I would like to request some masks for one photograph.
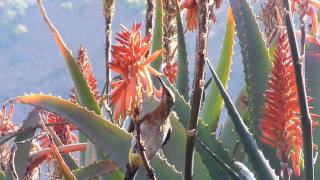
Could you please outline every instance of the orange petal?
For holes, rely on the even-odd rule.
[[[152,67],[148,65],[146,67],[149,72],[153,75],[157,77],[163,75],[163,74],[159,72]]]
[[[143,66],[147,65],[154,61],[162,52],[162,50],[161,50],[154,52],[154,53],[147,57],[147,59],[143,62]]]

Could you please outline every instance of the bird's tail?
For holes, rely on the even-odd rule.
[[[133,180],[137,172],[138,168],[139,167],[130,167],[130,166],[128,163],[126,167],[127,170],[125,175],[124,180]]]

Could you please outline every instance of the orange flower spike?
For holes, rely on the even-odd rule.
[[[137,93],[136,89],[138,86],[148,93],[153,93],[153,83],[150,76],[150,73],[156,76],[162,74],[153,69],[148,65],[155,60],[161,53],[161,50],[155,52],[149,56],[145,57],[151,46],[150,41],[151,35],[142,37],[140,30],[142,25],[141,23],[134,23],[130,31],[125,26],[121,26],[121,31],[117,35],[116,40],[118,44],[112,46],[112,61],[109,66],[110,66],[111,70],[120,75],[121,79],[112,83],[112,90],[110,93],[110,105],[115,106],[114,113],[114,118],[116,122],[121,118],[125,118],[127,113],[131,108],[133,100],[136,97]]]
[[[264,113],[259,125],[259,129],[261,130],[261,135],[260,140],[264,143],[273,147],[276,148],[277,155],[281,162],[288,163],[290,157],[292,162],[292,167],[296,176],[300,176],[300,159],[302,159],[302,149],[303,145],[302,136],[301,124],[299,115],[300,111],[295,80],[294,68],[292,63],[291,58],[287,35],[285,30],[282,30],[279,35],[271,73],[271,77],[268,84],[269,89],[266,93],[265,98],[265,104],[263,109]],[[308,97],[308,102],[312,101],[312,99]]]

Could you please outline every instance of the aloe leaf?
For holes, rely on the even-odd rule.
[[[185,151],[183,151],[179,153],[177,153],[177,149],[181,149],[185,148],[187,139],[186,136],[186,130],[183,126],[179,121],[174,113],[172,113],[170,117],[172,128],[173,130],[170,139],[167,144],[163,149],[165,156],[169,162],[174,162],[175,166],[175,168],[182,172],[184,170],[185,160]],[[202,163],[202,159],[199,153],[195,151],[194,173],[193,178],[196,179],[210,179],[209,171],[208,170],[206,166]]]
[[[177,60],[178,64],[177,77],[176,82],[176,86],[181,95],[186,99],[189,100],[189,82],[188,63],[186,46],[185,39],[182,22],[181,18],[180,9],[178,3],[176,3],[177,5],[176,19],[177,25],[177,39],[178,39],[177,43],[178,58]]]
[[[306,83],[308,91],[308,95],[316,99],[310,105],[315,108],[310,112],[320,115],[320,85],[319,87],[320,81],[320,75],[319,71],[320,67],[320,55],[319,51],[320,47],[316,45],[316,47],[311,48],[306,51],[305,61],[306,79],[307,83]],[[320,145],[320,125],[318,125],[314,127],[314,142],[318,147],[319,149]],[[316,160],[314,169],[315,169],[314,173],[315,179],[320,179],[320,155],[318,155]],[[318,152],[315,152],[315,154],[320,152],[318,148]],[[316,119],[312,119],[316,121],[318,120]]]
[[[209,130],[208,126],[204,124],[202,119],[199,119],[198,124],[198,136],[210,149],[212,151],[225,161],[229,167],[233,168],[232,169],[240,174],[233,161],[230,157],[228,151],[224,149],[221,142],[216,139],[214,134],[210,133]],[[179,120],[186,129],[188,126],[188,121],[190,114],[191,108],[190,106],[179,93],[175,87],[166,80],[168,79],[163,78],[163,79],[167,86],[171,89],[175,96],[175,105],[173,110],[174,110],[179,118]],[[214,178],[227,178],[227,174],[220,167],[217,162],[213,161],[210,156],[206,153],[200,151],[199,152],[203,163],[206,165],[211,177]]]
[[[103,175],[106,174],[111,174],[118,171],[118,168],[116,164],[109,160],[105,160],[95,163],[89,165],[73,171],[74,175],[76,176],[78,180],[85,180],[93,178],[97,176]],[[123,174],[118,174],[115,176],[112,177],[115,179],[123,179]]]
[[[267,87],[268,76],[271,68],[271,61],[264,41],[261,33],[259,29],[258,24],[254,15],[252,9],[249,4],[246,0],[229,0],[235,20],[236,28],[239,39],[243,61],[245,77],[247,93],[248,93],[248,101],[250,116],[250,121],[252,121],[254,130],[256,129],[259,117],[261,112],[261,108],[264,102],[264,97],[263,95]]]
[[[226,30],[220,55],[217,67],[216,68],[217,73],[221,81],[225,88],[227,88],[227,84],[230,76],[232,60],[235,29],[234,20],[231,9],[229,6],[226,26]],[[206,93],[207,95],[204,102],[201,114],[203,119],[205,123],[207,123],[211,132],[215,132],[219,119],[220,114],[223,106],[223,101],[219,92],[219,90],[215,84],[216,83],[210,83],[208,91]]]
[[[17,143],[17,148],[15,152],[14,161],[14,163],[17,175],[19,179],[24,179],[26,174],[27,162],[28,162],[29,154],[32,144],[31,139],[34,137],[36,130],[32,130],[34,131],[29,131],[19,135],[15,138],[14,142]],[[34,108],[28,115],[27,118],[23,121],[22,128],[26,128],[37,125],[38,124],[40,119],[39,114],[40,110],[38,108]]]
[[[58,31],[52,23],[48,16],[47,15],[43,6],[39,0],[38,1],[39,5],[41,14],[43,16],[44,20],[52,33],[58,47],[59,47],[60,51],[64,58],[71,76],[73,81],[78,99],[81,106],[86,107],[90,110],[94,111],[95,113],[99,115],[101,114],[101,110],[98,105],[94,98],[92,93],[88,85],[86,80],[84,78],[79,67],[76,63],[76,61],[71,51],[67,46],[60,35]]]
[[[153,29],[152,38],[152,42],[151,53],[162,49],[162,44],[163,22],[163,13],[162,0],[156,0],[156,4],[155,17]],[[160,70],[160,69],[162,62],[162,56],[163,55],[159,56],[151,64],[155,69]]]
[[[239,135],[245,148],[245,150],[253,166],[253,168],[256,172],[258,177],[262,179],[276,179],[277,177],[274,171],[270,166],[268,161],[265,158],[255,141],[241,117],[223,86],[217,75],[211,65],[210,62],[207,62],[213,78],[219,89],[222,97],[225,103],[225,105],[228,111],[228,113],[232,119],[235,126],[235,129]]]
[[[240,138],[235,129],[234,123],[233,123],[231,118],[228,116],[224,121],[219,134],[218,138],[222,143],[225,148],[231,151],[234,159],[239,161],[243,161],[245,157],[245,153],[241,144]],[[243,89],[240,93],[235,103],[236,107],[242,118],[245,122],[246,125],[250,124],[248,121],[248,114],[245,100],[243,100],[247,98],[245,89]]]
[[[30,95],[20,96],[16,98],[16,102],[24,104],[28,104],[34,106],[38,106],[45,109],[56,113],[64,117],[69,121],[77,126],[77,128],[87,136],[96,146],[100,148],[118,165],[120,169],[124,171],[126,167],[128,157],[127,155],[129,151],[132,136],[121,129],[117,126],[108,121],[102,117],[95,114],[95,113],[68,101],[51,95],[36,94],[34,95]],[[152,165],[156,170],[157,176],[159,179],[170,178],[175,179],[179,179],[180,175],[164,160],[159,158],[159,156],[155,156],[152,161]]]

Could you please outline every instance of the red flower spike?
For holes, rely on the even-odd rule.
[[[76,64],[77,63],[84,78],[87,82],[88,85],[97,103],[100,98],[99,93],[97,86],[97,82],[92,70],[91,65],[86,48],[85,48],[82,46],[81,45],[78,51],[78,56],[76,60]],[[75,103],[77,102],[75,93],[74,86],[71,91],[72,91],[72,95],[71,93],[70,98],[71,102]]]
[[[259,125],[259,129],[261,130],[261,135],[260,140],[264,143],[273,147],[276,148],[278,158],[284,163],[288,163],[290,157],[291,159],[295,176],[300,176],[300,161],[303,157],[302,156],[303,143],[300,117],[300,109],[297,94],[297,88],[295,82],[295,78],[294,69],[291,58],[287,35],[285,30],[283,28],[280,33],[278,40],[272,68],[271,76],[269,80],[269,88],[265,94],[265,98],[264,113]],[[309,102],[313,100],[312,98],[308,98]],[[316,115],[312,115],[312,117],[317,117]]]
[[[121,79],[117,81],[112,82],[111,85],[112,89],[110,93],[110,105],[114,107],[114,118],[117,123],[119,119],[122,119],[126,117],[126,112],[131,111],[133,102],[137,94],[137,88],[141,88],[149,94],[153,94],[154,89],[152,79],[151,81],[150,73],[155,76],[162,75],[148,64],[152,63],[163,51],[157,51],[150,55],[145,57],[151,46],[150,41],[151,35],[143,37],[142,38],[140,30],[142,23],[134,23],[131,30],[129,30],[125,27],[121,25],[121,32],[117,34],[116,40],[118,44],[112,46],[112,60],[110,64],[110,69],[116,73],[120,75]]]

